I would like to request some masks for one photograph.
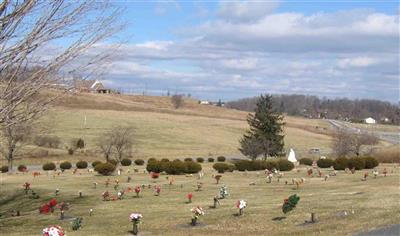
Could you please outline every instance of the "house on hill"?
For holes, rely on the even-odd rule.
[[[369,117],[365,119],[364,118],[364,122],[367,124],[376,124],[376,120],[370,117]]]
[[[74,89],[79,92],[83,92],[102,93],[109,94],[113,92],[111,89],[107,89],[99,80],[88,80],[78,79],[74,79]]]

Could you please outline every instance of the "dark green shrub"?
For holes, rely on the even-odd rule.
[[[164,158],[160,160],[162,161],[160,162],[169,162],[170,160],[166,158]]]
[[[353,157],[348,160],[348,168],[351,169],[355,168],[357,170],[361,170],[365,168],[365,160],[363,158],[359,157]]]
[[[124,166],[130,166],[132,163],[133,162],[129,159],[126,158],[121,160],[121,165]]]
[[[186,173],[192,174],[193,173],[197,173],[201,171],[202,169],[202,168],[201,164],[193,162],[185,162],[186,167],[185,169]]]
[[[1,169],[1,173],[5,173],[9,171],[9,170],[8,166],[2,166]]]
[[[147,161],[147,163],[157,161],[157,159],[155,158],[149,158]]]
[[[54,163],[50,162],[43,164],[42,169],[46,171],[53,170],[57,169],[56,168],[56,165]]]
[[[236,171],[236,169],[235,165],[231,164],[228,164],[228,170],[226,171],[231,172],[233,172],[235,169]]]
[[[334,162],[334,166],[333,164],[335,170],[345,170],[348,166],[348,159],[345,157],[338,157],[340,158],[336,158]]]
[[[108,163],[110,163],[114,165],[115,166],[117,166],[118,162],[118,161],[114,159],[110,159],[109,161],[108,159]]]
[[[79,161],[76,163],[76,167],[79,169],[84,169],[88,167],[88,163],[85,161]]]
[[[144,160],[142,159],[138,159],[134,160],[134,162],[135,164],[140,166],[143,165],[144,165]]]
[[[153,160],[152,161],[148,161],[146,168],[146,169],[148,172],[152,172],[159,173],[163,171],[162,164],[162,162],[161,161]]]
[[[178,175],[181,174],[186,173],[187,169],[187,163],[193,163],[195,162],[187,161],[183,162],[179,160],[174,160],[174,161],[166,163],[161,167],[166,169],[163,170],[168,174],[174,175]]]
[[[85,147],[85,143],[83,139],[81,138],[79,138],[76,142],[76,148],[83,149]]]
[[[224,172],[229,170],[229,168],[228,164],[224,163],[215,163],[213,166],[213,168],[217,171],[219,172],[217,173],[224,173]]]
[[[329,167],[334,166],[334,161],[331,159],[325,158],[327,159],[319,159],[317,162],[317,166],[320,168],[331,168]]]
[[[265,162],[266,168],[264,169],[267,169],[271,171],[274,169],[278,169],[279,167],[277,162],[275,161],[274,161],[269,160]]]
[[[72,164],[70,162],[66,161],[61,163],[60,164],[59,166],[61,170],[65,170],[70,169],[72,168]]]
[[[214,162],[214,158],[210,157],[208,158],[208,162]]]
[[[225,162],[226,160],[227,159],[223,156],[218,156],[217,159],[218,162]]]
[[[203,163],[204,162],[204,158],[200,157],[196,158],[196,161],[200,163]]]
[[[193,162],[193,159],[191,158],[185,158],[184,160],[185,162],[189,161]]]
[[[309,158],[303,158],[299,160],[299,163],[305,165],[311,166],[313,164],[313,160]]]
[[[277,161],[278,169],[281,171],[289,171],[293,169],[295,168],[293,167],[295,167],[293,163],[285,159],[281,159]]]
[[[23,172],[27,171],[27,167],[26,166],[21,164],[22,165],[19,165],[17,169],[19,170],[17,171]]]
[[[94,167],[98,164],[103,163],[100,161],[96,161],[92,162],[91,166],[92,164],[92,167]]]
[[[363,157],[363,158],[365,162],[365,168],[368,169],[372,169],[378,166],[379,164],[379,162],[377,161],[378,160],[372,157]]]
[[[104,175],[106,176],[111,174],[115,171],[116,167],[116,166],[110,163],[100,163],[95,166],[95,171],[102,175]]]

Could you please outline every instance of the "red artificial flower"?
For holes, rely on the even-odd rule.
[[[191,194],[190,192],[187,196],[188,199],[191,200],[193,196],[192,192]]]
[[[140,186],[136,186],[134,190],[135,190],[136,193],[140,193],[141,191],[141,187]]]
[[[51,207],[53,207],[57,205],[57,200],[56,199],[52,199],[50,200],[48,205]]]
[[[284,199],[284,203],[288,203],[290,201],[288,199]]]
[[[29,190],[30,188],[30,183],[26,182],[25,183],[23,186],[25,189],[25,190]]]
[[[155,179],[159,178],[160,174],[161,173],[151,172],[151,178]]]
[[[39,212],[42,214],[46,214],[50,212],[50,206],[47,204],[42,205],[39,209]]]

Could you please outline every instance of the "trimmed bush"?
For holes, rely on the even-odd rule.
[[[26,166],[21,164],[22,165],[19,165],[17,169],[19,170],[17,171],[23,172],[27,171],[27,167]]]
[[[284,159],[281,159],[277,161],[278,169],[281,171],[289,171],[293,169],[295,168],[293,167],[295,167],[293,163],[289,161]]]
[[[107,162],[113,164],[115,166],[117,166],[118,162],[118,161],[114,159],[111,159]]]
[[[317,162],[317,166],[320,168],[331,168],[329,167],[334,166],[334,161],[331,159],[325,158],[327,159],[319,159]]]
[[[166,168],[164,169],[167,174],[176,175],[177,175],[181,174],[186,173],[187,169],[186,170],[188,162],[189,163],[193,163],[195,162],[187,161],[183,162],[179,160],[174,160],[174,161],[166,163],[162,167]]]
[[[126,158],[121,160],[121,165],[124,166],[130,166],[132,163],[133,162],[129,159]]]
[[[299,163],[305,165],[312,166],[313,160],[309,158],[303,158],[299,160]]]
[[[233,172],[235,169],[236,171],[236,169],[235,165],[231,164],[228,164],[228,170],[226,171],[231,172]]]
[[[0,170],[1,170],[1,173],[5,173],[9,171],[9,170],[8,166],[2,166]]]
[[[93,169],[97,164],[103,163],[100,161],[93,161],[91,165],[92,165]]]
[[[164,158],[160,160],[162,161],[160,162],[170,162],[170,160],[166,158]]]
[[[140,166],[144,165],[144,160],[142,159],[138,159],[134,160],[134,162],[135,164]]]
[[[249,160],[239,160],[234,163],[235,166],[238,171],[246,171],[244,170],[251,171],[256,171],[268,169],[268,170],[279,169],[279,166],[277,162],[275,161],[267,161],[257,160],[253,161]]]
[[[149,163],[150,162],[156,161],[158,160],[154,158],[150,158],[146,161]]]
[[[56,169],[56,165],[52,162],[48,162],[48,163],[43,164],[42,169],[46,171],[54,170]]]
[[[185,169],[186,173],[192,174],[193,173],[197,173],[201,171],[202,169],[202,168],[201,164],[193,162],[185,162],[186,167]]]
[[[357,170],[361,170],[365,168],[365,160],[363,158],[359,157],[353,157],[348,160],[348,168],[351,169],[355,168]]]
[[[379,164],[379,162],[377,161],[378,160],[372,157],[363,157],[363,158],[365,162],[365,168],[368,169],[372,169],[378,166]]]
[[[185,158],[184,160],[185,162],[189,161],[193,162],[193,159],[191,158]]]
[[[79,161],[76,163],[76,167],[79,169],[86,169],[88,167],[88,163],[85,161]]]
[[[345,170],[348,166],[348,159],[345,157],[338,157],[340,158],[336,158],[334,162],[334,166],[333,164],[335,170]]]
[[[116,167],[116,166],[110,163],[100,163],[95,166],[95,171],[102,175],[103,175],[107,176],[111,174],[115,171]]]
[[[217,159],[218,162],[225,162],[226,160],[227,159],[223,156],[218,156]]]
[[[70,162],[66,161],[61,163],[60,164],[59,166],[61,170],[65,170],[70,169],[72,168],[72,164]]]
[[[196,158],[196,161],[200,163],[203,163],[204,162],[204,158],[200,157]]]
[[[269,160],[265,162],[266,168],[267,169],[271,171],[274,169],[279,169],[278,163],[275,161],[274,161]]]
[[[219,172],[217,173],[224,173],[224,172],[229,170],[229,165],[225,163],[215,163],[213,166],[213,168],[217,171]]]
[[[148,161],[146,168],[146,169],[148,172],[152,172],[159,173],[163,171],[162,164],[162,162],[161,161],[153,160],[152,161]]]
[[[214,162],[214,158],[210,157],[208,158],[208,162]]]

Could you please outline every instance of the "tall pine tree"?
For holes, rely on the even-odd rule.
[[[257,102],[255,113],[249,113],[247,120],[250,128],[244,135],[240,142],[240,146],[239,150],[246,156],[250,157],[252,159],[256,159],[257,156],[262,155],[265,159],[269,156],[277,156],[283,153],[284,141],[283,127],[285,123],[283,121],[283,115],[272,107],[272,96],[268,95],[261,95]]]

